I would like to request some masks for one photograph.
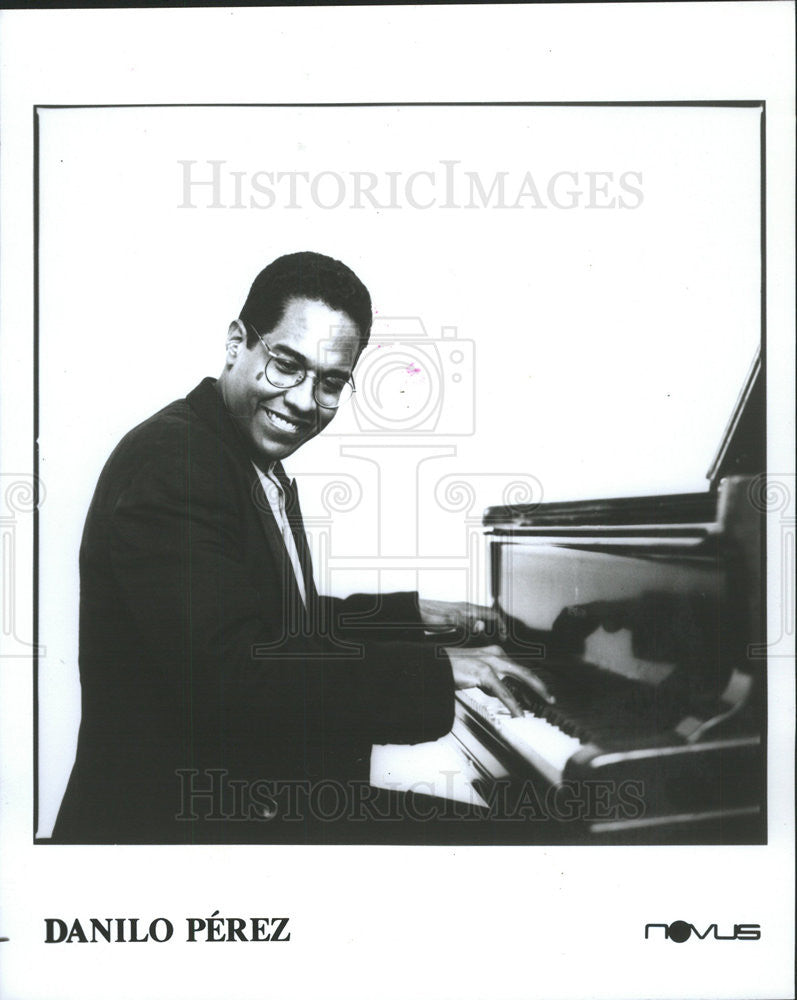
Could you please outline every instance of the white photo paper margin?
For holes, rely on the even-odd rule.
[[[12,569],[13,627],[5,633],[1,665],[3,799],[0,993],[12,997],[316,997],[788,996],[791,988],[793,617],[789,617],[788,544],[793,546],[792,11],[785,4],[486,7],[205,11],[3,12],[2,55],[2,473],[32,484],[33,104],[766,100],[769,472],[792,508],[773,512],[769,546],[769,842],[765,848],[59,847],[33,842],[32,744],[35,722],[29,657],[20,646],[32,637],[32,517],[18,516]],[[175,324],[186,310],[193,326],[206,311],[200,300],[214,282],[204,275],[188,304],[178,302],[197,262],[154,290],[138,289],[129,313],[165,316],[136,351],[133,318],[113,317],[117,331],[100,345],[95,316],[112,310],[100,287],[95,302],[86,302],[86,329],[74,302],[64,336],[74,337],[80,349],[63,352],[65,386],[59,391],[41,339],[39,364],[69,432],[69,383],[97,382],[99,436],[120,417],[106,410],[109,379],[145,383],[158,345],[168,371],[155,379],[158,396],[140,417],[214,373],[224,327],[259,265],[252,235],[213,248],[224,261],[212,297],[216,355],[206,335],[196,360],[174,344]],[[44,918],[169,917],[176,938],[162,945],[44,945]],[[245,943],[216,955],[211,943],[185,943],[185,920],[190,916],[291,916],[292,941],[260,955],[258,943]],[[687,948],[644,941],[646,922],[681,919],[762,924],[760,942],[691,942]],[[455,326],[463,339],[482,332],[491,313],[449,315],[454,296],[425,289],[416,310],[433,333]],[[144,199],[120,165],[118,198],[150,204],[181,194],[176,173]],[[389,312],[408,305],[388,283],[404,254],[391,248],[390,264],[377,270]],[[422,131],[403,168],[425,169],[431,134]],[[142,241],[128,248],[121,232],[116,257],[134,272]],[[75,488],[91,490],[96,470],[82,477],[82,454],[75,457]],[[208,212],[180,214],[178,225],[209,226]],[[46,218],[70,218],[70,205],[37,206]],[[364,248],[354,269],[367,268],[378,247]],[[174,235],[166,225],[152,234],[154,244]],[[411,222],[399,250],[412,248]]]

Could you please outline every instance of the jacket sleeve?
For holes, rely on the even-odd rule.
[[[401,639],[389,642],[362,641],[343,655],[311,635],[287,635],[280,619],[283,598],[278,571],[259,577],[256,585],[246,564],[241,524],[248,497],[235,494],[216,461],[203,461],[201,454],[185,461],[182,447],[177,454],[143,462],[113,503],[106,527],[111,570],[125,607],[137,648],[160,665],[172,690],[189,705],[195,727],[222,727],[231,733],[258,732],[289,738],[311,730],[326,739],[363,738],[375,743],[432,741],[449,731],[453,721],[453,682],[448,658],[433,646]],[[407,609],[407,598],[388,603]],[[363,606],[354,600],[347,605],[354,613]]]
[[[320,613],[332,634],[343,639],[354,639],[362,641],[392,642],[399,641],[422,641],[424,637],[424,627],[420,615],[417,592],[410,591],[381,594],[355,593],[345,598],[321,596],[319,600]]]

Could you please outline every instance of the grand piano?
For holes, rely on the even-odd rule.
[[[761,362],[756,356],[709,472],[706,492],[609,500],[492,507],[483,516],[490,554],[492,596],[501,620],[499,639],[507,655],[531,668],[537,680],[536,691],[506,679],[525,709],[523,717],[512,717],[499,700],[475,688],[458,692],[453,734],[470,770],[472,782],[495,820],[495,838],[524,842],[609,843],[766,843],[764,735],[766,704],[761,560],[764,523],[760,498],[765,464],[765,398]]]

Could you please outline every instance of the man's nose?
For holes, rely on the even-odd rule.
[[[314,397],[314,383],[312,377],[308,376],[303,379],[298,385],[286,389],[284,393],[284,397],[290,406],[299,412],[308,413],[315,411],[316,407],[316,403]]]

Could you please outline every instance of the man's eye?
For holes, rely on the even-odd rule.
[[[272,362],[279,373],[288,376],[297,374],[302,370],[300,365],[291,360],[276,357],[272,358]]]
[[[327,393],[334,394],[339,394],[342,390],[346,380],[332,377],[325,377],[320,383],[322,390]]]

